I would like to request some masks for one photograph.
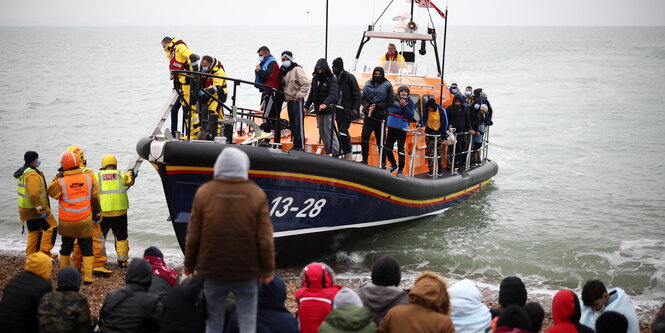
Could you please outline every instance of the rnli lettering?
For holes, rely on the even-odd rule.
[[[87,193],[87,188],[85,183],[80,183],[74,182],[69,185],[69,189],[68,192],[70,197],[77,197],[81,195],[85,195],[86,191]]]
[[[117,174],[115,173],[111,174],[103,174],[102,176],[102,180],[105,181],[112,181],[117,180]]]

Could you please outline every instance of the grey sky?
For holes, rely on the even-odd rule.
[[[285,1],[251,0],[234,1],[230,0],[177,1],[168,0],[0,0],[0,26],[186,26],[211,25],[323,25],[324,19],[325,0],[289,0]],[[611,25],[627,26],[646,25],[665,25],[665,0],[634,0],[630,1],[598,0],[449,0],[450,24],[459,25],[570,25],[580,26]],[[389,0],[330,0],[330,25],[366,25],[381,12]],[[395,0],[391,11],[387,16],[400,14],[406,6],[406,0]],[[436,5],[445,8],[444,0],[433,0]]]

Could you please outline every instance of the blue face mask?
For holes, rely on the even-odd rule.
[[[291,65],[291,61],[289,60],[285,60],[287,61],[283,61],[282,64],[284,67],[289,68]]]
[[[258,58],[260,62],[263,62],[264,58],[263,56],[259,56]]]
[[[451,89],[451,93],[456,94],[457,93],[457,89]]]
[[[480,105],[478,104],[474,104],[474,109],[479,109],[480,107]]]
[[[206,72],[210,70],[210,67],[201,67],[201,71]]]
[[[465,91],[465,95],[468,97],[472,95],[472,92],[470,91]]]
[[[37,162],[37,166],[38,168],[41,164],[41,160],[38,160]]]

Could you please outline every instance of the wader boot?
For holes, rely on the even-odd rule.
[[[115,244],[118,260],[118,266],[121,268],[127,268],[128,264],[128,250],[129,252],[128,240],[122,240],[120,241],[116,241]]]
[[[70,257],[69,255],[65,256],[66,255],[60,255],[60,268],[68,267],[70,263]]]
[[[83,259],[82,267],[83,277],[83,283],[87,285],[88,285],[92,284],[93,280],[92,269],[93,271],[93,263],[94,257],[92,256],[84,256]]]

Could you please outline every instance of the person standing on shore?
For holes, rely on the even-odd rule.
[[[50,279],[52,271],[52,260],[45,254],[41,252],[36,252],[29,255],[24,266],[24,271],[20,273],[7,283],[3,291],[3,296],[0,302],[0,321],[3,332],[39,333],[37,311],[40,299],[46,294],[52,290]]]
[[[289,118],[289,122],[291,134],[291,140],[293,144],[292,150],[302,151],[304,148],[305,135],[304,130],[304,116],[303,112],[304,104],[304,99],[308,94],[310,86],[310,81],[302,67],[294,61],[292,52],[288,51],[284,51],[281,55],[282,65],[280,68],[280,77],[282,84],[284,93],[284,97],[287,102],[287,109]]]
[[[100,224],[101,232],[103,236],[103,241],[105,244],[108,231],[112,230],[115,240],[115,247],[117,254],[118,267],[127,268],[128,255],[129,251],[128,238],[128,229],[127,210],[129,207],[129,200],[126,192],[134,183],[133,171],[129,170],[123,174],[117,170],[117,160],[114,155],[108,154],[103,157],[100,170],[96,175],[97,180],[100,187],[100,201],[103,219]]]
[[[275,265],[273,231],[267,197],[264,191],[247,177],[250,163],[246,153],[236,147],[225,147],[218,156],[214,166],[214,179],[200,186],[194,197],[188,225],[184,265],[185,275],[195,274],[205,278],[204,291],[208,315],[206,323],[206,332],[220,332],[224,326],[226,298],[231,291],[234,295],[238,316],[240,332],[255,332],[256,326],[258,287],[257,280],[264,284],[272,282]]]
[[[55,244],[57,233],[57,223],[50,209],[50,203],[46,191],[46,181],[44,175],[38,168],[41,163],[38,153],[31,151],[27,151],[24,155],[24,165],[15,172],[14,176],[18,181],[18,209],[20,218],[28,230],[28,236],[25,253],[29,256],[30,254],[41,251],[52,258],[57,258],[57,254],[50,253]]]
[[[101,208],[99,202],[99,189],[96,182],[78,166],[81,162],[77,154],[70,152],[65,152],[61,158],[62,172],[55,177],[47,189],[49,196],[59,201],[59,231],[62,237],[62,243],[60,251],[60,262],[61,268],[69,266],[70,258],[75,240],[79,243],[83,257],[82,269],[85,285],[93,282],[92,274],[94,257],[93,256],[92,242],[93,220],[98,224],[101,217]]]
[[[582,291],[582,298],[583,304],[580,322],[589,327],[595,327],[596,320],[598,316],[607,311],[615,311],[625,316],[629,324],[628,333],[639,333],[639,322],[634,308],[629,297],[622,288],[614,288],[608,291],[602,281],[598,280],[589,280],[584,285]]]
[[[354,75],[344,70],[343,58],[339,57],[332,61],[332,70],[338,82],[340,93],[340,105],[343,109],[336,109],[336,120],[340,137],[340,154],[344,155],[345,159],[349,160],[353,159],[351,140],[349,129],[351,122],[359,117],[359,113],[361,100],[361,92],[356,79]]]

